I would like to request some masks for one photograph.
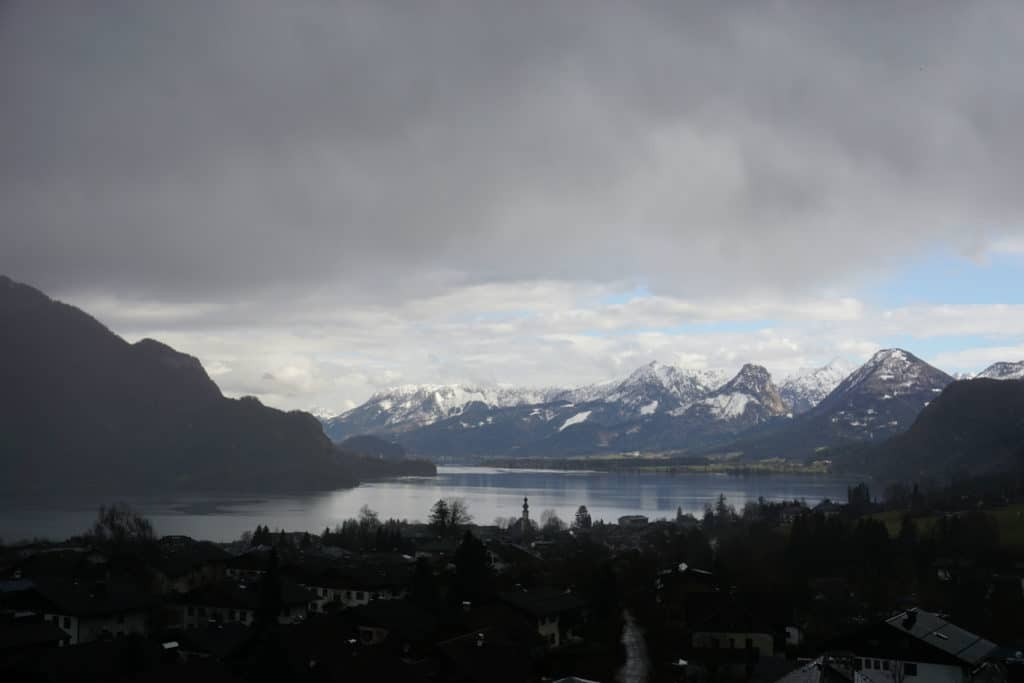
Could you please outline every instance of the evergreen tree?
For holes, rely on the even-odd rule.
[[[456,570],[455,575],[456,597],[460,600],[478,601],[486,598],[491,594],[493,577],[486,549],[482,542],[474,537],[471,531],[467,530],[455,554],[454,562]]]

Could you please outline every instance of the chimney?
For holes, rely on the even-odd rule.
[[[471,611],[472,605],[471,601],[462,601],[461,605],[464,612],[468,612]]]
[[[476,646],[481,649],[484,645],[485,640],[483,632],[478,632],[476,636]]]
[[[912,609],[907,611],[905,615],[901,625],[905,630],[909,630],[913,628],[916,622],[916,609]]]

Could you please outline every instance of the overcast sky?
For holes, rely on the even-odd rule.
[[[900,345],[951,371],[976,370],[994,360],[1024,359],[1024,42],[1024,4],[1017,2],[526,2],[379,2],[243,0],[7,1],[0,5],[0,272],[85,308],[126,338],[156,337],[198,357],[227,394],[255,394],[273,406],[341,410],[392,384],[466,382],[565,386],[606,379],[650,360],[732,369],[747,361],[764,363],[777,376],[839,356],[860,362],[878,347]]]

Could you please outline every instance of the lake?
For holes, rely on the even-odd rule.
[[[403,479],[364,484],[358,488],[299,495],[263,496],[219,494],[180,495],[139,498],[134,496],[62,499],[58,502],[10,497],[0,501],[0,538],[8,542],[35,536],[60,540],[90,527],[100,503],[124,500],[150,518],[158,534],[183,534],[208,540],[231,541],[262,523],[274,529],[321,531],[357,514],[361,506],[368,505],[382,517],[424,521],[437,498],[452,496],[464,499],[477,524],[492,524],[495,518],[519,516],[524,496],[529,498],[531,516],[538,521],[543,511],[552,508],[564,521],[571,521],[579,505],[586,505],[594,520],[616,521],[620,515],[633,514],[673,518],[677,507],[698,516],[723,493],[737,509],[761,496],[768,500],[801,499],[812,505],[825,498],[845,501],[847,485],[854,482],[833,476],[797,475],[736,475],[701,473],[638,473],[534,470],[441,466],[436,477]]]

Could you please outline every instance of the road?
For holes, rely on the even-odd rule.
[[[623,612],[624,624],[621,641],[626,651],[626,661],[624,665],[619,671],[616,677],[619,683],[646,683],[648,678],[649,662],[645,638],[643,632],[636,623],[632,615],[627,610]]]

